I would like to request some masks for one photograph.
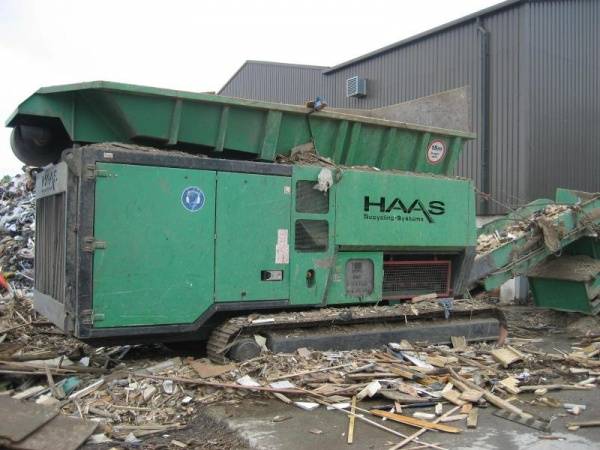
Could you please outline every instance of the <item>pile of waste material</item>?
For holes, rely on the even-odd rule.
[[[511,223],[502,229],[489,234],[482,234],[478,236],[477,249],[477,254],[485,254],[509,242],[511,242],[529,233],[541,233],[543,228],[543,224],[549,223],[570,208],[566,205],[551,204],[540,210],[528,217]]]
[[[574,416],[569,429],[600,424],[596,418],[586,417],[586,404],[564,404],[551,395],[554,390],[596,390],[600,382],[600,334],[580,336],[570,352],[545,352],[538,347],[542,339],[510,338],[510,344],[499,348],[490,344],[468,343],[464,337],[452,337],[452,345],[429,345],[423,342],[397,342],[371,350],[337,351],[314,351],[304,347],[291,354],[273,354],[265,349],[259,357],[240,363],[214,364],[206,358],[178,356],[166,358],[159,352],[149,353],[149,347],[133,346],[99,348],[78,360],[66,357],[31,360],[29,353],[4,354],[0,366],[2,373],[21,380],[21,384],[3,394],[45,407],[57,407],[65,415],[96,423],[97,427],[90,439],[93,443],[114,441],[135,444],[152,435],[170,433],[185,428],[192,418],[208,404],[237,404],[249,398],[274,398],[292,407],[310,411],[323,407],[333,414],[344,414],[373,426],[406,444],[408,439],[419,445],[427,445],[419,436],[428,430],[460,434],[466,428],[476,428],[479,408],[494,407],[500,419],[525,423],[545,433],[552,431],[551,418],[560,413]],[[545,407],[548,413],[543,416],[527,411],[532,405]],[[403,432],[393,422],[414,427],[414,433]],[[286,419],[275,416],[274,421]]]
[[[0,267],[1,301],[9,301],[13,295],[28,296],[33,285],[33,272],[35,221],[35,201],[33,193],[33,179],[30,171],[13,177],[5,177],[0,180]]]

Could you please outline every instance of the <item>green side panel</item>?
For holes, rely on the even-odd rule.
[[[466,180],[437,177],[419,176],[412,174],[396,174],[371,171],[355,171],[344,170],[340,180],[336,186],[336,243],[341,246],[418,249],[453,248],[457,249],[475,245],[475,218],[474,193],[471,182]]]
[[[471,277],[471,281],[482,280],[486,290],[493,290],[509,279],[519,275],[524,274],[551,255],[552,251],[545,246],[541,240],[536,247],[532,247],[529,241],[530,235],[526,234],[516,239],[506,243],[485,254],[481,254],[476,257]],[[570,245],[589,234],[589,225],[600,223],[600,199],[593,194],[580,193],[564,189],[557,189],[557,202],[568,203],[576,199],[579,203],[578,208],[566,211],[552,219],[554,226],[561,231],[560,242],[561,249]],[[580,246],[579,251],[590,256],[595,256],[595,249],[589,248],[584,251]]]
[[[327,293],[327,304],[372,303],[379,301],[382,297],[383,275],[383,253],[379,252],[338,252],[335,258],[335,267]],[[348,295],[346,287],[346,283],[347,265],[355,260],[364,260],[365,258],[373,262],[373,291],[368,295],[360,297]]]
[[[94,238],[106,242],[106,248],[94,250],[93,291],[94,326],[99,328],[144,325],[191,323],[212,304],[214,280],[213,275],[215,219],[215,172],[207,171],[102,163],[97,163],[97,168],[103,176],[96,179]],[[191,188],[186,199],[183,194],[187,188]],[[199,194],[200,190],[204,195],[203,203]]]
[[[290,261],[291,265],[290,290],[290,303],[297,305],[304,305],[325,304],[327,289],[331,282],[334,266],[335,244],[334,240],[335,218],[335,209],[334,205],[335,191],[333,187],[329,192],[328,213],[314,213],[298,212],[296,207],[297,203],[297,182],[301,180],[310,180],[316,184],[321,167],[307,166],[294,166],[292,181],[292,205],[290,231]],[[297,250],[296,246],[301,241],[296,232],[296,222],[305,220],[310,221],[327,222],[327,249],[318,251],[311,251]]]
[[[539,307],[567,311],[579,312],[588,314],[592,313],[592,311],[586,288],[584,283],[564,280],[546,279],[529,277],[530,286],[533,294],[535,304]]]
[[[289,243],[291,188],[291,177],[219,172],[217,176],[217,211],[216,216],[217,230],[216,243],[215,298],[217,302],[233,301],[276,300],[289,299]],[[263,280],[262,271],[283,271],[283,280]]]
[[[568,245],[564,250],[566,254],[575,255],[586,255],[596,259],[600,259],[600,239],[596,237],[583,237]]]
[[[327,109],[317,112],[303,106],[245,100],[214,95],[99,81],[93,82],[42,88],[21,103],[7,122],[7,126],[32,125],[49,128],[48,118],[57,119],[73,143],[91,143],[115,141],[151,145],[157,147],[235,158],[274,161],[277,154],[289,155],[294,147],[313,141],[316,151],[342,165],[372,165],[385,169],[397,169],[438,174],[452,174],[465,140],[475,138],[474,134],[461,131],[443,129],[342,113]],[[433,163],[428,158],[428,148],[437,140],[444,148],[444,156]],[[59,131],[51,127],[51,134]]]

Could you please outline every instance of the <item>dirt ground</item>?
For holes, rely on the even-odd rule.
[[[151,450],[168,449],[175,449],[182,448],[173,443],[174,440],[187,445],[186,449],[205,450],[237,450],[249,449],[245,440],[234,431],[229,428],[224,421],[215,419],[203,412],[199,412],[197,416],[192,420],[185,429],[172,432],[162,435],[158,435],[145,439],[141,444],[126,444],[119,442],[115,442],[103,444],[87,444],[82,447],[83,450],[135,449]]]

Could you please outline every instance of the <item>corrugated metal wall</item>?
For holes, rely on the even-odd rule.
[[[495,200],[490,206],[490,213],[505,213],[503,205],[514,207],[539,197],[552,197],[557,186],[600,191],[600,100],[599,88],[600,32],[600,2],[596,0],[545,0],[516,3],[481,17],[481,25],[489,31],[490,113],[490,192]],[[323,95],[332,107],[373,108],[392,104],[467,85],[472,87],[472,130],[479,134],[481,130],[481,37],[474,19],[326,74],[313,69],[281,69],[277,66],[248,67],[223,90],[221,94],[289,103],[300,103],[317,95]],[[456,174],[474,179],[477,186],[481,186],[481,143],[479,139],[466,145]],[[367,96],[361,99],[345,97],[345,79],[356,75],[368,79]]]
[[[336,71],[325,76],[326,99],[334,106],[357,108],[373,108],[405,101],[470,84],[472,92],[472,129],[479,134],[482,126],[481,101],[481,35],[475,20],[467,23],[433,35],[409,45],[397,48],[379,56]],[[521,122],[518,105],[520,87],[519,80],[519,45],[521,26],[518,8],[510,8],[482,19],[482,26],[490,32],[490,118],[492,125],[490,132],[490,183],[492,196],[500,203],[490,203],[490,213],[505,212],[500,204],[516,205],[524,194],[516,170],[519,159],[519,133]],[[481,143],[479,139],[466,145],[458,166],[457,174],[474,179],[477,186],[481,186]],[[345,80],[355,74],[368,79],[368,95],[362,99],[345,97]]]
[[[277,64],[249,61],[237,73],[220,92],[221,95],[292,104],[303,104],[307,101],[314,99],[316,94],[322,90],[323,82],[322,68],[316,67],[306,67],[297,65]]]
[[[596,0],[581,0],[577,1],[554,1],[531,3],[531,43],[529,57],[532,62],[530,83],[531,95],[531,113],[529,172],[529,193],[532,198],[552,195],[555,187],[564,187],[600,193],[600,2]]]

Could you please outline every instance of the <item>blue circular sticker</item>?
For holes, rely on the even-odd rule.
[[[203,192],[200,188],[193,186],[188,187],[182,192],[181,199],[182,204],[185,209],[191,212],[195,212],[202,209],[205,203],[205,196]]]

